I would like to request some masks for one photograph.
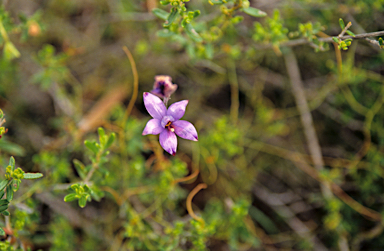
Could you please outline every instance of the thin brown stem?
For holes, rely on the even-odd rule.
[[[364,39],[370,37],[384,36],[384,31],[379,31],[375,32],[372,32],[360,34],[356,34],[354,37],[349,35],[340,37],[339,39],[343,40],[348,39]],[[308,39],[304,38],[299,38],[301,39],[292,40],[285,42],[281,43],[279,47],[292,47],[311,43]],[[268,45],[257,45],[256,48],[259,49],[272,49],[274,45],[270,44],[266,44]],[[333,42],[332,36],[327,38],[318,38],[319,42],[331,43],[332,42]]]
[[[323,170],[324,163],[323,162],[321,150],[314,126],[312,116],[306,99],[298,65],[296,58],[291,50],[285,55],[285,60],[286,66],[292,87],[293,94],[300,114],[302,124],[304,128],[304,132],[308,146],[311,157],[316,169],[319,171]],[[333,197],[328,184],[325,182],[322,186],[322,192],[325,198]]]
[[[205,221],[200,217],[195,214],[192,208],[192,200],[195,195],[202,189],[206,189],[207,188],[207,184],[203,183],[199,184],[189,193],[189,194],[186,201],[186,205],[188,213],[191,217],[198,221],[203,222]]]
[[[131,53],[127,47],[125,46],[122,47],[130,62],[133,75],[133,91],[132,96],[125,113],[123,121],[123,127],[127,120],[133,108],[133,107],[138,95],[138,87],[139,79],[137,70],[135,62],[133,57]]]

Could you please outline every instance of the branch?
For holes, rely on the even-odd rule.
[[[323,162],[321,150],[314,126],[312,117],[308,105],[303,86],[297,61],[295,56],[290,49],[289,52],[284,55],[287,70],[292,87],[292,92],[294,96],[300,116],[309,150],[311,157],[316,169],[320,172],[323,168],[324,164]],[[333,197],[330,189],[329,184],[323,184],[321,188],[324,197],[327,198]]]
[[[364,39],[370,37],[384,36],[384,31],[379,31],[375,32],[372,32],[360,34],[355,35],[355,37],[349,35],[345,36],[343,36],[337,37],[342,40],[349,39]],[[279,47],[292,47],[300,45],[309,44],[312,42],[304,38],[299,38],[301,39],[292,40],[285,42],[281,43]],[[321,42],[324,42],[329,43],[333,42],[332,37],[333,36],[326,38],[321,38],[317,39]],[[258,45],[257,44],[256,49],[268,49],[273,47],[272,45],[268,44],[266,45]]]

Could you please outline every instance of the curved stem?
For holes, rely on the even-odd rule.
[[[133,57],[131,53],[127,47],[125,46],[122,47],[130,62],[133,75],[133,91],[132,96],[127,108],[123,119],[123,124],[122,122],[123,127],[127,120],[133,108],[133,107],[138,95],[138,87],[139,79],[137,70],[135,62]]]
[[[200,217],[195,214],[192,208],[192,200],[195,195],[202,189],[206,189],[207,188],[207,184],[203,183],[200,183],[190,192],[187,198],[186,203],[187,210],[189,215],[196,220],[202,222],[204,222],[204,220]]]

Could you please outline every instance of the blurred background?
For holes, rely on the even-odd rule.
[[[383,0],[314,1],[310,0],[191,1],[123,0],[76,1],[72,0],[2,0],[0,38],[3,53],[0,60],[0,107],[5,114],[8,131],[0,141],[0,161],[6,168],[10,156],[15,156],[16,164],[26,171],[44,173],[44,178],[22,184],[10,206],[11,215],[0,224],[11,233],[13,246],[33,250],[341,250],[384,250],[384,241],[382,216],[384,212],[384,134],[382,105],[384,101],[383,70],[384,54],[376,37],[368,35],[369,39],[354,39],[351,44],[329,41],[331,35],[337,37],[348,22],[353,23],[349,30],[357,35],[384,30]],[[187,99],[189,103],[184,118],[194,124],[199,134],[199,142],[178,139],[177,156],[171,156],[160,147],[157,135],[140,135],[150,117],[143,104],[142,93],[152,90],[155,75],[169,75],[178,88],[168,104]],[[98,127],[103,127],[107,135],[116,134],[116,139],[109,149],[109,153],[100,160],[84,144],[84,140],[98,141]],[[93,193],[84,209],[79,207],[77,201],[63,202],[72,184],[88,184]]]

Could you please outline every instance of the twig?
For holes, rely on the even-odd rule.
[[[340,40],[351,39],[364,39],[370,37],[384,36],[384,31],[378,31],[376,32],[372,32],[360,34],[356,34],[354,37],[349,35],[345,36],[339,37]],[[279,47],[292,47],[300,45],[302,45],[310,43],[311,42],[304,38],[299,38],[301,39],[292,40],[285,42],[281,43]],[[257,44],[256,49],[269,49],[273,48],[273,45],[269,44],[265,44],[267,45],[258,45]],[[321,42],[329,43],[333,42],[332,36],[328,38],[319,38],[318,41]]]
[[[340,34],[339,33],[338,37],[340,40],[344,35],[347,30],[352,26],[352,24],[350,21],[344,28]]]
[[[302,85],[301,77],[296,58],[290,49],[289,52],[284,55],[287,69],[296,103],[300,114],[302,123],[304,130],[305,135],[311,157],[316,169],[319,171],[323,170],[324,163],[323,163],[321,150],[316,133],[314,128],[313,121],[308,105],[305,95],[304,89]],[[325,198],[329,198],[332,197],[332,193],[330,189],[329,184],[324,184],[326,185],[322,185],[322,192]]]
[[[285,149],[278,147],[255,141],[253,141],[253,144],[248,146],[254,148],[266,153],[281,157],[282,158],[290,160],[300,169],[316,180],[323,184],[325,181],[320,176],[318,171],[307,163],[303,157],[299,153],[295,153]],[[354,210],[360,214],[366,217],[372,221],[381,221],[381,215],[377,212],[364,206],[355,200],[347,194],[336,184],[331,181],[327,181],[328,186],[332,188],[333,193]]]
[[[285,221],[296,234],[304,239],[310,239],[315,245],[314,250],[328,250],[320,240],[316,236],[311,234],[311,230],[297,217],[296,217],[294,212],[287,206],[283,203],[271,193],[266,189],[260,185],[259,185],[252,190],[254,195],[267,204],[270,205],[275,212],[283,218],[285,219]],[[271,206],[279,201],[280,206]]]

